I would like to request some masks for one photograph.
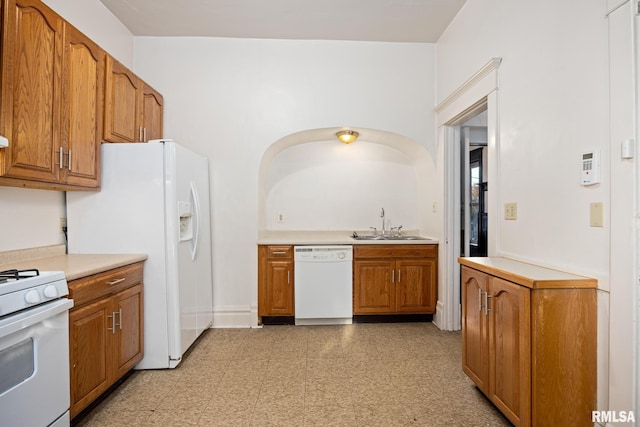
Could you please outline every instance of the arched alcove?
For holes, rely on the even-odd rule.
[[[431,191],[434,173],[433,161],[427,150],[412,139],[396,133],[373,129],[359,128],[348,128],[358,131],[360,135],[356,142],[346,146],[338,142],[335,133],[344,128],[334,127],[306,130],[286,136],[275,142],[266,150],[261,161],[259,173],[258,210],[258,232],[285,230],[365,230],[370,226],[377,226],[376,220],[382,207],[386,209],[388,222],[393,226],[403,225],[405,229],[426,230],[428,206],[433,199]],[[284,221],[278,222],[277,218],[282,212]]]

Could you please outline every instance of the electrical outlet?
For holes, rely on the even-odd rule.
[[[504,219],[507,220],[517,220],[517,203],[505,203],[504,206]]]
[[[63,234],[67,226],[67,218],[65,218],[61,217],[60,219],[59,217],[59,234]]]
[[[280,223],[284,223],[284,217],[283,213],[278,213],[277,218],[277,222]]]

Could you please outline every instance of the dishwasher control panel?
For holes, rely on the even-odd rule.
[[[295,246],[294,251],[294,261],[321,262],[332,262],[351,261],[353,257],[352,246]]]

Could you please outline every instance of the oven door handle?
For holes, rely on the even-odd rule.
[[[73,299],[61,298],[14,314],[0,321],[0,338],[4,337],[39,323],[46,319],[68,310],[73,306]]]

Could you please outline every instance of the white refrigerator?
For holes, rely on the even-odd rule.
[[[144,357],[135,369],[151,369],[174,368],[179,364],[184,353],[202,332],[213,323],[212,274],[208,159],[185,148],[170,140],[155,140],[148,143],[102,143],[101,188],[100,192],[67,192],[68,253],[73,254],[106,253],[143,253],[149,255],[144,265]]]

